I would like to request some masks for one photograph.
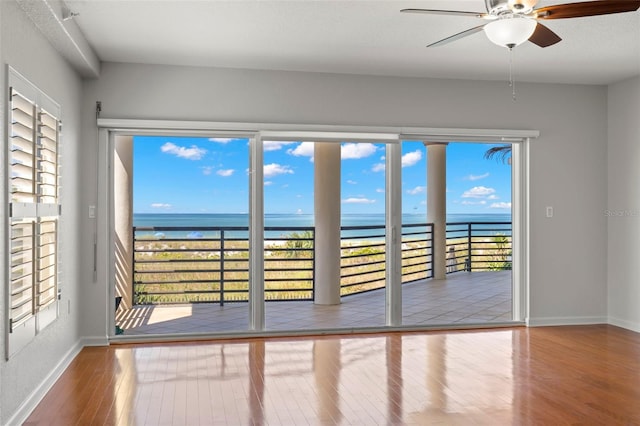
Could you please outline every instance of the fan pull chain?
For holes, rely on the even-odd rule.
[[[512,89],[512,97],[513,101],[516,101],[516,94],[515,83],[514,74],[513,53],[513,49],[511,46],[509,49],[509,85]]]

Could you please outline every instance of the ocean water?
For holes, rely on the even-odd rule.
[[[191,228],[183,231],[163,231],[151,229],[138,230],[135,236],[154,236],[199,238],[211,236],[219,236],[219,232],[198,230],[198,228],[209,227],[249,227],[249,218],[247,214],[173,214],[135,213],[133,219],[134,228],[143,228],[172,227]],[[311,227],[314,223],[313,215],[266,214],[264,222],[266,228],[271,227],[284,227],[288,228],[303,227]],[[511,222],[511,214],[448,214],[447,223],[470,222]],[[385,214],[355,214],[351,215],[342,215],[341,222],[342,227],[361,226],[384,226],[385,220]],[[404,214],[402,218],[403,225],[419,224],[426,223],[426,214]],[[466,233],[466,226],[450,226],[447,235],[452,238]],[[510,235],[512,227],[487,225],[483,227],[494,229],[491,234],[500,233]],[[343,237],[356,236],[364,231],[351,230],[342,232]],[[268,231],[267,236],[271,237],[279,235],[282,231]],[[237,237],[246,237],[247,232],[235,232]],[[378,234],[384,234],[384,230],[373,231]],[[372,231],[367,231],[370,236]],[[479,226],[480,231],[483,226]]]

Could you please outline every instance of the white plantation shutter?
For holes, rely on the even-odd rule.
[[[10,269],[9,284],[9,346],[8,355],[15,353],[41,330],[56,319],[59,281],[59,241],[58,226],[60,210],[59,195],[60,186],[59,165],[60,130],[59,107],[36,88],[10,69],[10,115],[8,139],[10,217],[9,222]]]

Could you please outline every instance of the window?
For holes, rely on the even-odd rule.
[[[38,333],[57,318],[57,306],[59,283],[58,239],[60,176],[59,154],[60,142],[60,107],[16,72],[10,68],[8,140],[8,185],[10,213],[9,222],[9,277],[8,281],[9,343],[8,355],[15,353]]]

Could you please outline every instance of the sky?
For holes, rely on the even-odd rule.
[[[249,147],[247,139],[144,136],[135,136],[134,141],[134,213],[248,213],[249,200]],[[451,214],[509,214],[511,210],[511,166],[498,161],[483,158],[484,151],[495,144],[467,143],[450,143],[447,147],[447,212]],[[264,213],[295,214],[313,214],[313,142],[264,141]],[[385,144],[343,142],[341,149],[341,214],[385,213]],[[402,213],[426,213],[427,182],[426,175],[426,148],[420,141],[402,141]]]

